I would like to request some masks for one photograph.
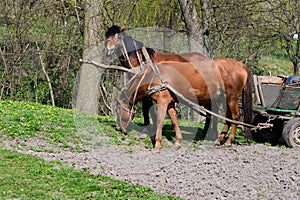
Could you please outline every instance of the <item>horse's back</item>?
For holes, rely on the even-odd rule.
[[[190,62],[199,62],[204,61],[211,60],[211,58],[207,57],[208,56],[195,52],[191,52],[187,53],[184,53],[178,54]]]
[[[239,61],[227,58],[218,58],[213,60],[215,65],[218,69],[223,80],[225,88],[228,92],[230,88],[236,94],[240,94],[243,88],[245,87],[248,77],[250,74],[249,70],[246,65]]]
[[[210,58],[202,54],[195,52],[188,53],[174,54],[164,54],[157,52],[155,52],[153,59],[154,63],[157,63],[165,61],[182,62],[200,62],[204,60],[211,60]]]
[[[222,81],[220,77],[217,69],[215,68],[211,59],[206,59],[196,63],[192,62],[185,62],[163,61],[157,64],[159,70],[164,80],[179,92],[191,100],[195,101],[195,97],[199,102],[206,103],[208,102],[217,95],[219,90],[223,87]]]
[[[249,70],[248,70],[247,66],[240,61],[228,58],[217,58],[213,60],[215,61],[214,62],[218,67],[218,68],[222,67],[229,71],[230,70],[234,70],[233,73],[236,71],[238,72],[242,72],[244,71],[248,73]]]

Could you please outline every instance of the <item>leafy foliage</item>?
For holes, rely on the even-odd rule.
[[[1,24],[0,29],[0,78],[1,88],[0,99],[22,100],[42,103],[46,104],[50,104],[50,89],[54,94],[55,104],[61,107],[70,107],[72,98],[71,92],[74,84],[73,80],[79,68],[79,59],[82,53],[82,49],[83,37],[80,31],[82,29],[79,15],[83,13],[78,8],[80,4],[75,6],[69,1],[68,9],[65,9],[64,1],[40,1],[36,2],[32,1],[17,1],[7,0],[0,3],[3,10],[0,15]],[[79,14],[74,16],[71,15],[77,13]],[[49,75],[49,80],[45,79]]]

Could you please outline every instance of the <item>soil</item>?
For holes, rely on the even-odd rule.
[[[81,153],[71,151],[65,151],[42,140],[35,138],[30,138],[25,141],[12,141],[4,140],[2,144],[5,147],[18,150],[32,155],[41,157],[47,161],[58,160],[77,169],[89,169],[91,174],[99,174],[107,176],[152,188],[157,192],[176,196],[186,199],[239,199],[280,199],[284,200],[291,199],[300,199],[300,150],[278,147],[267,146],[262,144],[240,145],[236,144],[229,148],[216,148],[210,144],[191,144],[178,149],[174,148],[164,148],[160,150],[147,149],[142,146],[122,146],[110,145],[104,142],[107,138],[103,137],[98,137],[93,141],[102,140],[98,145],[86,144],[82,147],[90,151]]]

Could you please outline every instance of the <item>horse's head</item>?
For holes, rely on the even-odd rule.
[[[122,98],[116,100],[116,105],[117,123],[117,129],[121,131],[126,134],[127,133],[127,129],[130,123],[134,118],[135,117],[135,113],[132,102],[131,102],[127,99]]]
[[[144,46],[143,43],[136,40],[131,37],[124,32],[125,28],[125,26],[118,26],[114,25],[112,26],[106,25],[107,31],[105,35],[106,36],[105,47],[106,52],[107,56],[111,56],[114,54],[118,57],[124,67],[129,67],[129,68],[137,66],[138,65],[132,64],[136,61],[141,62],[142,58],[138,58],[137,55],[137,50],[140,50]]]
[[[108,25],[106,26],[107,30],[105,34],[106,39],[105,44],[105,46],[106,54],[110,56],[114,53],[116,49],[120,47],[122,44],[121,40],[122,38],[122,33],[125,29],[125,26],[118,26],[114,25],[112,26]]]

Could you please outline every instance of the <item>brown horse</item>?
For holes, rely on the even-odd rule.
[[[228,59],[222,59],[217,62],[209,60],[204,60],[196,64],[192,63],[184,62],[164,61],[157,64],[157,70],[154,70],[155,67],[149,67],[140,72],[135,79],[121,95],[117,105],[117,121],[122,130],[125,132],[129,124],[134,117],[134,104],[140,100],[147,94],[157,103],[158,107],[157,127],[155,141],[155,148],[161,148],[162,132],[162,128],[166,112],[169,113],[176,135],[176,140],[175,145],[180,145],[182,137],[178,124],[175,108],[175,103],[179,100],[169,86],[188,99],[200,105],[204,105],[209,104],[223,94],[225,95],[227,108],[226,111],[226,117],[235,120],[239,120],[241,114],[239,109],[238,102],[239,96],[243,91],[244,122],[249,124],[252,120],[252,112],[251,75],[247,67],[240,62]],[[225,137],[230,127],[231,123],[227,122],[215,143],[217,145],[225,144],[227,146],[231,146],[237,128],[237,124],[232,124],[232,130],[226,142]],[[246,135],[251,132],[245,132]]]
[[[145,56],[142,52],[143,43],[139,42],[128,35],[124,32],[126,26],[118,26],[114,25],[112,26],[106,25],[107,31],[105,35],[106,37],[105,47],[107,55],[111,55],[116,54],[122,66],[129,68],[133,68],[141,66],[146,60]],[[188,62],[191,62],[196,64],[205,60],[212,60],[204,55],[197,53],[168,54],[159,53],[151,48],[146,48],[149,55],[153,63],[158,63],[162,61]],[[142,108],[144,119],[144,128],[143,132],[148,132],[147,125],[150,125],[149,111],[153,103],[148,97],[144,97],[146,98],[142,98]],[[204,138],[208,129],[210,122],[209,116],[206,120],[205,126],[202,137]],[[207,108],[211,107],[208,103]]]

